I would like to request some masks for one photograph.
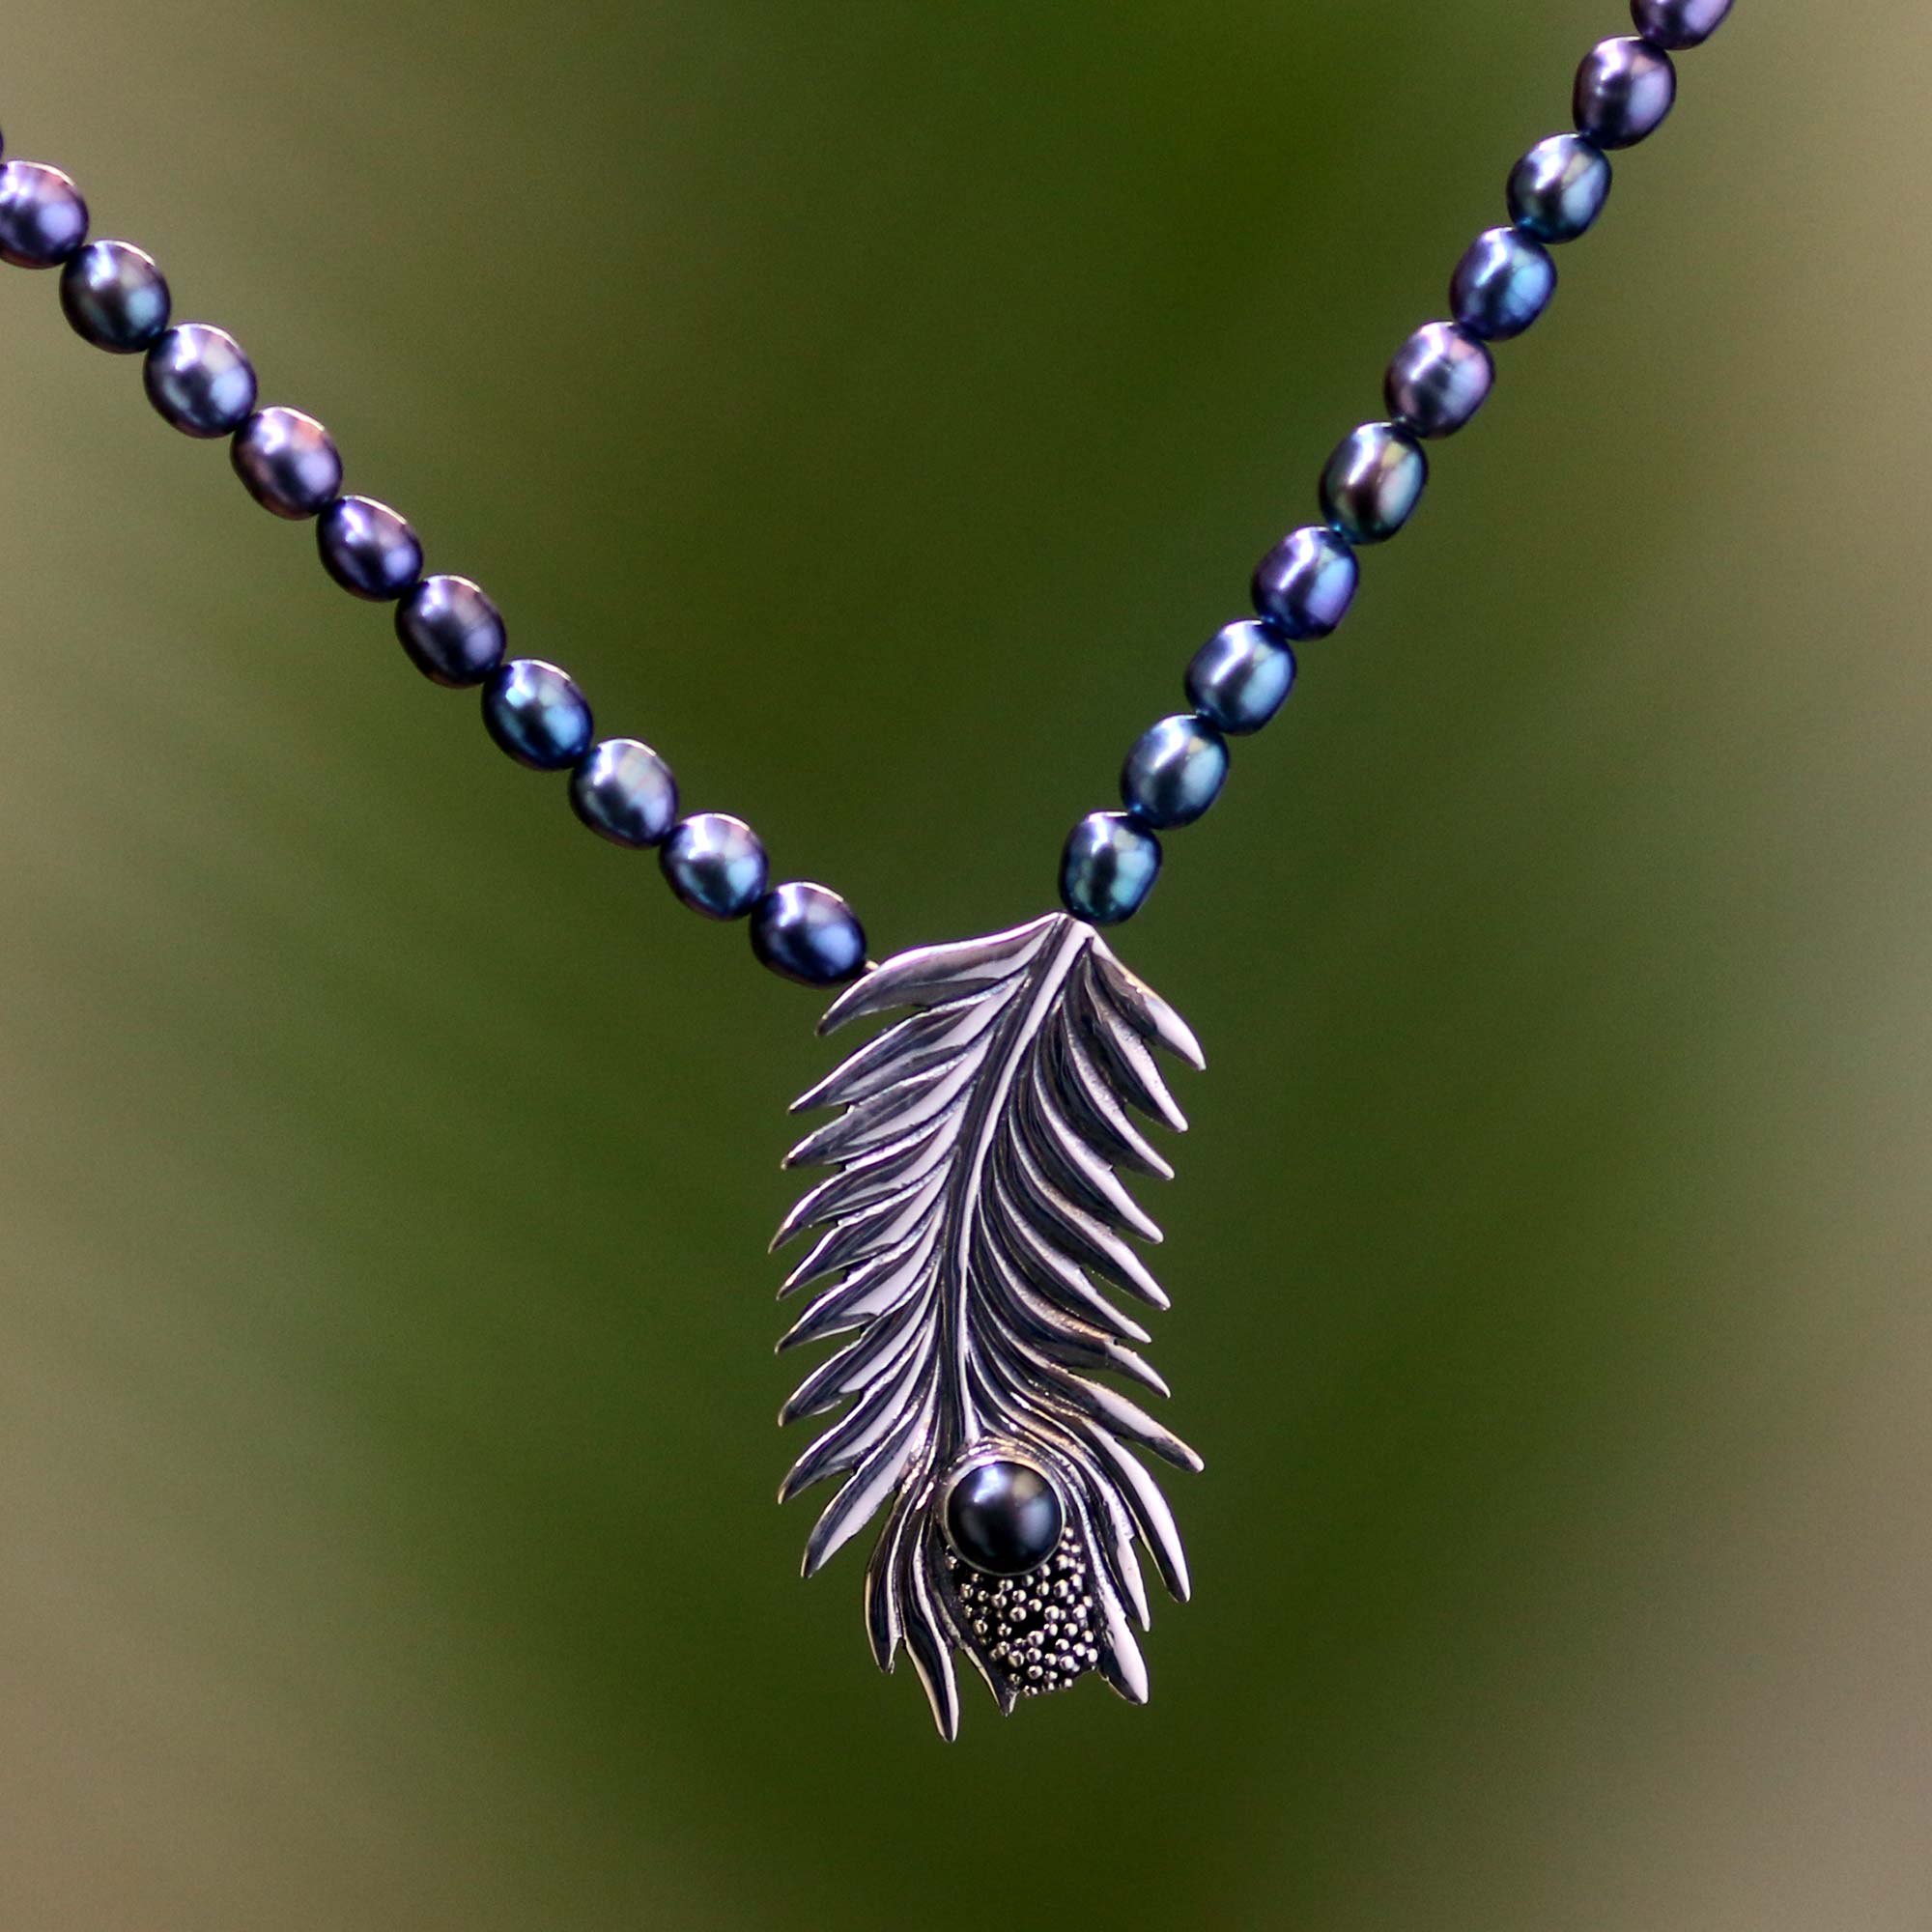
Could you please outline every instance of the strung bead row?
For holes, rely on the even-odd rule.
[[[480,687],[487,731],[508,755],[535,771],[569,771],[569,802],[583,825],[619,846],[658,849],[663,873],[683,903],[715,920],[747,918],[756,957],[778,974],[809,984],[830,985],[854,978],[867,963],[865,931],[843,899],[823,886],[802,881],[771,886],[764,844],[745,821],[719,811],[678,817],[678,787],[668,764],[650,747],[633,738],[595,739],[591,708],[577,683],[557,666],[536,659],[508,659],[505,622],[492,598],[464,576],[424,574],[424,549],[408,520],[380,500],[342,493],[343,462],[328,430],[305,412],[283,407],[258,408],[257,378],[250,359],[228,331],[201,323],[174,324],[169,283],[149,254],[125,241],[88,241],[89,210],[71,178],[49,165],[0,160],[0,261],[30,269],[61,268],[60,297],[68,321],[84,340],[111,354],[142,354],[145,391],[160,416],[187,436],[229,439],[232,467],[256,502],[284,520],[315,520],[321,562],[334,582],[359,598],[394,605],[396,636],[416,669],[440,687]]]
[[[724,812],[679,817],[676,781],[662,757],[637,739],[595,740],[589,703],[569,674],[541,659],[506,660],[506,627],[493,600],[466,577],[423,574],[424,551],[409,522],[379,500],[341,493],[343,464],[328,431],[298,410],[258,407],[256,372],[233,336],[206,323],[171,325],[170,288],[152,257],[127,242],[88,242],[89,211],[71,179],[43,163],[0,161],[0,261],[26,268],[61,268],[61,304],[77,334],[109,353],[144,355],[144,386],[159,414],[188,436],[230,439],[232,466],[253,497],[277,517],[317,521],[318,552],[330,577],[357,597],[395,604],[396,635],[412,663],[433,683],[482,687],[485,725],[507,754],[537,771],[570,770],[570,804],[585,825],[618,845],[658,848],[664,874],[684,903],[716,919],[750,917],[753,951],[774,971],[810,984],[836,984],[865,969],[865,933],[843,899],[824,887],[800,881],[770,888],[764,845],[747,824]],[[1335,449],[1319,482],[1323,525],[1292,531],[1258,565],[1251,588],[1257,618],[1228,625],[1197,652],[1184,680],[1190,712],[1159,721],[1129,751],[1121,778],[1123,811],[1092,813],[1072,830],[1062,857],[1061,896],[1074,914],[1106,925],[1132,917],[1153,888],[1163,857],[1157,834],[1198,820],[1220,795],[1230,765],[1229,738],[1261,730],[1283,705],[1296,679],[1293,644],[1330,636],[1350,608],[1359,579],[1357,549],[1392,539],[1412,516],[1429,479],[1423,442],[1455,434],[1475,416],[1494,384],[1492,344],[1522,334],[1548,306],[1558,279],[1548,247],[1578,239],[1597,221],[1611,186],[1610,153],[1644,140],[1671,111],[1677,83],[1669,53],[1700,44],[1724,21],[1733,0],[1630,0],[1637,37],[1604,41],[1580,64],[1574,92],[1575,133],[1552,136],[1528,151],[1508,178],[1509,224],[1479,236],[1451,281],[1452,321],[1425,325],[1395,354],[1384,382],[1388,419],[1355,429]]]
[[[1319,480],[1321,525],[1294,530],[1260,562],[1251,584],[1257,618],[1228,625],[1197,652],[1184,678],[1189,713],[1165,718],[1146,731],[1128,753],[1120,778],[1123,810],[1093,812],[1075,826],[1064,849],[1059,889],[1068,910],[1098,924],[1120,923],[1140,910],[1157,879],[1163,858],[1159,834],[1201,818],[1221,792],[1231,764],[1228,738],[1257,732],[1272,719],[1293,690],[1296,673],[1293,644],[1330,636],[1348,612],[1359,582],[1358,549],[1388,541],[1408,523],[1430,477],[1424,443],[1450,436],[1468,424],[1487,400],[1496,376],[1491,345],[1521,334],[1546,311],[1556,290],[1557,272],[1548,248],[1584,236],[1601,214],[1612,183],[1610,153],[1638,144],[1661,126],[1674,104],[1677,79],[1670,53],[1701,44],[1725,20],[1734,0],[1631,0],[1636,37],[1606,40],[1588,53],[1577,71],[1573,99],[1575,130],[1541,141],[1519,160],[1506,184],[1510,223],[1479,235],[1459,263],[1449,291],[1452,320],[1425,325],[1396,352],[1383,384],[1388,419],[1358,427],[1339,443]]]

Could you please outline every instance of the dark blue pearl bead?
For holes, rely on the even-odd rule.
[[[589,747],[594,732],[591,709],[577,684],[558,667],[535,659],[511,661],[497,671],[483,690],[483,716],[491,736],[506,753],[528,768],[544,771],[560,770],[576,764]]]
[[[1574,116],[1577,129],[1600,149],[1616,150],[1632,147],[1652,134],[1671,111],[1676,96],[1676,72],[1668,54],[1635,38],[1607,39],[1587,54],[1579,68],[1574,93]]]
[[[1510,212],[1516,224],[1546,244],[1572,242],[1587,232],[1601,213],[1611,187],[1612,172],[1608,158],[1593,144],[1577,135],[1556,135],[1540,142],[1518,162],[1508,185]]]
[[[980,1574],[1007,1577],[1025,1576],[1051,1558],[1064,1533],[1064,1507],[1056,1491],[1041,1471],[1027,1463],[1002,1458],[971,1465],[952,1485],[945,1503],[944,1520],[947,1538],[961,1560]]]
[[[1162,862],[1159,838],[1123,812],[1094,812],[1079,822],[1068,837],[1063,857],[1060,885],[1063,903],[1076,916],[1099,926],[1122,923],[1137,912],[1152,889]]]
[[[1434,323],[1416,331],[1396,354],[1385,377],[1385,399],[1391,414],[1400,423],[1425,439],[1447,437],[1466,425],[1487,399],[1494,381],[1494,364],[1487,348],[1470,334],[1451,324]]]
[[[675,827],[659,851],[663,874],[680,900],[694,910],[722,921],[743,917],[764,896],[769,871],[763,843],[745,822],[726,813],[707,812],[686,818]]]
[[[1333,633],[1348,612],[1356,592],[1360,567],[1350,546],[1331,529],[1311,526],[1293,531],[1260,561],[1251,587],[1255,611],[1285,637],[1295,641],[1318,639]]]
[[[1244,621],[1229,625],[1200,648],[1190,664],[1185,678],[1185,692],[1197,714],[1225,734],[1242,735],[1258,731],[1275,716],[1293,689],[1297,668],[1292,648],[1264,622]]]
[[[1406,525],[1419,501],[1428,478],[1428,460],[1412,435],[1395,424],[1381,423],[1360,427],[1338,446],[1324,471],[1321,486],[1321,507],[1331,526],[1352,545],[1375,544],[1390,539]]]
[[[61,274],[60,293],[63,309],[71,327],[84,340],[110,353],[127,354],[146,349],[167,327],[171,306],[169,284],[148,253],[121,241],[88,242],[69,259]]]
[[[506,626],[494,601],[473,582],[460,576],[436,575],[423,579],[398,604],[395,622],[398,638],[414,666],[431,681],[450,689],[478,685],[500,665],[506,646]]]
[[[1128,753],[1120,778],[1122,799],[1130,813],[1143,824],[1163,830],[1194,823],[1211,807],[1225,783],[1230,762],[1227,743],[1212,724],[1194,715],[1166,718],[1147,730]]]
[[[43,269],[58,266],[71,256],[85,242],[89,219],[87,206],[71,180],[60,170],[44,164],[16,160],[0,164],[0,261],[21,268]]]
[[[1656,47],[1676,50],[1688,49],[1701,44],[1722,24],[1731,10],[1732,0],[1631,0],[1634,22],[1642,38]]]
[[[174,427],[190,436],[206,439],[229,435],[244,421],[255,406],[257,388],[255,373],[247,356],[229,333],[211,325],[191,323],[167,329],[149,349],[142,371],[147,393],[156,410]]]
[[[324,566],[338,584],[359,597],[378,602],[398,599],[414,584],[421,573],[424,553],[412,528],[400,513],[367,497],[338,497],[324,509],[318,525],[318,549]]]
[[[335,497],[342,481],[343,468],[339,452],[326,428],[307,413],[277,406],[252,414],[238,430],[231,443],[231,462],[242,482],[258,503],[278,517],[302,521],[321,512]]]
[[[1456,319],[1470,334],[1487,341],[1513,339],[1526,330],[1545,311],[1556,291],[1557,273],[1553,260],[1545,247],[1532,237],[1509,226],[1485,231],[1465,253],[1451,282],[1451,302]]]
[[[864,929],[840,895],[817,884],[795,882],[781,885],[759,899],[752,917],[751,941],[757,959],[777,974],[804,984],[825,987],[851,980],[865,968],[867,946]]]
[[[611,739],[596,746],[574,768],[570,788],[571,803],[580,819],[593,831],[615,843],[632,847],[650,847],[662,842],[676,817],[678,801],[677,783],[668,765],[654,750],[635,739]]]

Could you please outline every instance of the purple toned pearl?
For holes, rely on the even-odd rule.
[[[1293,531],[1263,558],[1255,573],[1251,588],[1255,610],[1287,639],[1295,642],[1327,637],[1339,626],[1351,605],[1359,580],[1359,565],[1349,544],[1332,529],[1311,526]]]
[[[1575,88],[1574,116],[1577,130],[1602,149],[1614,151],[1634,146],[1653,133],[1669,114],[1676,96],[1676,71],[1667,54],[1640,40],[1621,37],[1602,43],[1586,56],[1579,69]]]
[[[571,806],[584,825],[611,842],[628,847],[651,847],[664,840],[677,815],[678,788],[670,767],[653,749],[636,739],[611,739],[597,745],[574,767],[570,787]]]
[[[851,980],[866,967],[867,942],[863,927],[840,895],[822,886],[804,881],[781,885],[759,900],[752,915],[751,940],[755,956],[769,969],[803,985],[828,986]]]
[[[1321,496],[1323,512],[1333,528],[1353,545],[1388,541],[1405,526],[1420,499],[1428,478],[1428,459],[1411,433],[1395,424],[1380,423],[1361,426],[1338,445],[1321,477]]]
[[[497,668],[506,650],[506,626],[496,604],[478,585],[464,577],[439,574],[422,580],[398,604],[395,622],[398,638],[414,666],[433,682],[450,689],[478,685]]]
[[[1732,0],[1632,0],[1632,14],[1640,37],[1656,47],[1674,50],[1688,49],[1701,44],[1723,23],[1731,10]]]
[[[258,384],[251,362],[231,334],[212,325],[189,323],[167,329],[149,349],[143,367],[144,385],[154,407],[171,425],[186,435],[206,439],[227,436],[240,427],[254,408]]]
[[[40,163],[14,159],[0,165],[0,261],[29,270],[57,267],[78,250],[86,239],[89,220],[87,206],[72,181],[59,169]]]
[[[338,584],[359,597],[380,603],[399,598],[414,584],[421,573],[423,550],[412,528],[401,515],[385,505],[363,496],[337,497],[322,513],[318,526],[318,548],[324,566]]]
[[[112,354],[128,354],[147,349],[168,325],[171,303],[168,284],[151,256],[134,245],[114,240],[89,242],[69,258],[61,275],[60,294],[64,313],[76,333],[89,343]]]
[[[1472,334],[1487,341],[1507,340],[1520,335],[1544,313],[1555,292],[1558,271],[1548,250],[1532,237],[1513,227],[1492,229],[1477,238],[1460,263],[1451,285],[1451,302],[1457,321]]]
[[[1474,337],[1453,324],[1434,323],[1416,331],[1397,353],[1385,376],[1385,398],[1392,417],[1427,440],[1446,437],[1466,426],[1489,396],[1494,378],[1494,365],[1488,350]]]
[[[293,409],[277,407],[256,412],[238,430],[231,444],[231,462],[241,481],[258,503],[278,517],[298,522],[316,515],[337,495],[343,476],[342,460],[327,430],[312,417]]]

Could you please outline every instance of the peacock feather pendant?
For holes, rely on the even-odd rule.
[[[1185,1129],[1151,1049],[1206,1064],[1186,1024],[1118,961],[1094,926],[1060,913],[992,937],[907,952],[872,969],[833,1004],[820,1028],[905,1010],[794,1105],[842,1110],[794,1148],[786,1164],[837,1170],[799,1201],[773,1244],[823,1230],[781,1294],[822,1284],[779,1347],[844,1338],[783,1406],[781,1423],[844,1408],[789,1470],[781,1502],[835,1475],[844,1479],[810,1533],[803,1567],[809,1577],[884,1511],[865,1580],[865,1618],[874,1659],[888,1672],[905,1648],[945,1738],[956,1736],[960,1711],[953,1654],[970,1657],[1003,1710],[1095,1672],[1130,1702],[1147,1701],[1148,1675],[1134,1632],[1151,1624],[1137,1542],[1178,1602],[1190,1588],[1181,1542],[1165,1498],[1133,1449],[1198,1471],[1197,1455],[1097,1372],[1166,1396],[1168,1387],[1133,1348],[1151,1338],[1101,1291],[1102,1282],[1161,1310],[1169,1300],[1125,1237],[1161,1238],[1115,1170],[1173,1176],[1132,1116]]]

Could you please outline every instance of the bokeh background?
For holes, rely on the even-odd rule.
[[[1124,955],[1193,1019],[1211,1055],[1160,1211],[1176,1305],[1155,1351],[1209,1472],[1177,1484],[1199,1596],[1157,1614],[1147,1712],[1089,1688],[1004,1724],[975,1689],[961,1744],[937,1745],[915,1684],[868,1665],[851,1555],[808,1588],[795,1576],[809,1508],[780,1514],[770,1229],[787,1204],[782,1103],[827,1066],[810,994],[777,983],[486,743],[471,697],[433,690],[226,468],[148,412],[136,370],[70,336],[49,277],[0,270],[6,748],[0,781],[0,1920],[13,1932],[1054,1926],[1469,1932],[1918,1932],[1932,1895],[1932,1189],[1927,309],[1932,309],[1931,14],[1916,0],[1843,10],[1743,0],[1563,279],[1479,425],[1440,454],[1432,497],[1205,826],[1183,835]],[[172,274],[181,314],[233,327],[265,383],[336,430],[355,483],[414,515],[437,562],[488,583],[523,647],[579,671],[606,724],[666,748],[693,802],[749,815],[783,871],[848,891],[882,950],[1011,923],[1049,902],[1058,847],[1276,535],[1311,510],[1312,480],[1532,139],[1563,124],[1574,59],[1624,18],[1617,2],[662,0],[648,6],[12,0],[0,117],[11,153],[55,159]]]

